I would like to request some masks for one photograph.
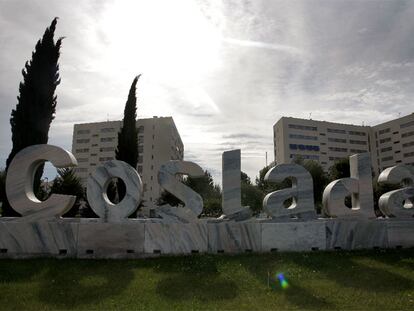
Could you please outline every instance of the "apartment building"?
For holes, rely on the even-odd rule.
[[[158,184],[157,177],[159,167],[166,162],[170,160],[182,160],[184,155],[184,147],[178,131],[172,117],[152,117],[154,118],[139,119],[136,124],[138,131],[138,163],[136,168],[142,179],[144,192],[143,199],[149,202],[153,202],[159,197],[161,190]],[[115,159],[115,150],[117,146],[118,138],[118,133],[121,129],[122,121],[109,121],[93,123],[75,124],[73,133],[72,152],[78,160],[78,166],[76,170],[77,175],[81,180],[86,187],[88,177],[95,169],[99,165],[109,160]]]
[[[414,112],[412,114],[377,125],[372,127],[372,131],[371,148],[374,152],[373,166],[377,173],[386,168],[398,164],[414,165]]]
[[[276,163],[289,163],[297,156],[319,162],[326,172],[338,159],[349,157],[349,155],[366,152],[370,152],[372,157],[372,165],[376,175],[385,168],[399,163],[406,164],[414,164],[414,113],[400,118],[371,127],[303,119],[287,117],[282,117],[274,126],[274,154]]]

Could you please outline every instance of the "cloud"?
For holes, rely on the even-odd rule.
[[[271,50],[283,52],[294,55],[301,55],[304,53],[299,49],[291,46],[264,42],[248,40],[243,40],[231,38],[222,38],[225,43],[233,44],[238,46],[256,48],[268,49]]]

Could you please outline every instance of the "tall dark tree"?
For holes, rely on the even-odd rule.
[[[136,112],[137,108],[136,103],[136,86],[140,75],[138,75],[133,81],[130,89],[127,101],[125,105],[123,123],[122,127],[118,135],[118,145],[116,151],[116,159],[121,160],[129,164],[133,167],[136,168],[138,160],[138,145],[137,138],[138,132],[136,126],[136,120],[137,116]]]
[[[130,88],[128,98],[124,110],[124,115],[122,128],[118,134],[118,145],[115,154],[116,159],[123,161],[129,164],[134,168],[136,168],[138,160],[138,131],[136,127],[136,120],[137,116],[136,112],[137,108],[136,103],[136,86],[140,75],[134,78],[134,79]],[[117,183],[115,187],[116,191],[113,196],[115,203],[119,202],[124,197],[126,190],[124,183]]]
[[[57,96],[56,98],[55,91],[60,82],[58,61],[60,54],[61,43],[63,38],[59,38],[55,43],[54,38],[54,34],[57,22],[57,18],[55,18],[45,32],[42,38],[38,41],[32,54],[32,59],[25,64],[25,68],[22,70],[23,80],[20,84],[19,91],[18,102],[15,109],[12,110],[10,122],[12,134],[12,150],[6,162],[6,171],[14,156],[20,151],[28,146],[38,144],[46,144],[48,141],[48,132],[56,110]],[[3,216],[17,216],[17,214],[6,201],[3,207]],[[36,173],[34,181],[34,186],[35,192],[39,187],[41,178],[43,171],[43,166],[41,166]]]

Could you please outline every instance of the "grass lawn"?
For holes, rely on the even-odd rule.
[[[124,310],[187,310],[191,309],[226,310],[296,310],[414,310],[414,249],[379,251],[251,254],[233,256],[221,255],[199,255],[187,257],[166,257],[137,260],[61,260],[54,259],[0,260],[0,310],[105,310],[109,309]],[[282,289],[272,276],[281,271],[290,285],[287,289]],[[268,272],[271,276],[268,286]]]

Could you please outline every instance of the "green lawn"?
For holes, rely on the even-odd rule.
[[[58,260],[54,259],[0,260],[0,310],[105,310],[109,309],[184,310],[197,309],[220,310],[288,310],[301,309],[321,310],[414,310],[414,250],[395,250],[383,251],[250,254],[234,256],[218,255],[199,255],[187,257],[169,257],[135,260]],[[272,276],[282,271],[289,284],[288,289],[283,289],[272,278],[268,287],[268,272]]]

